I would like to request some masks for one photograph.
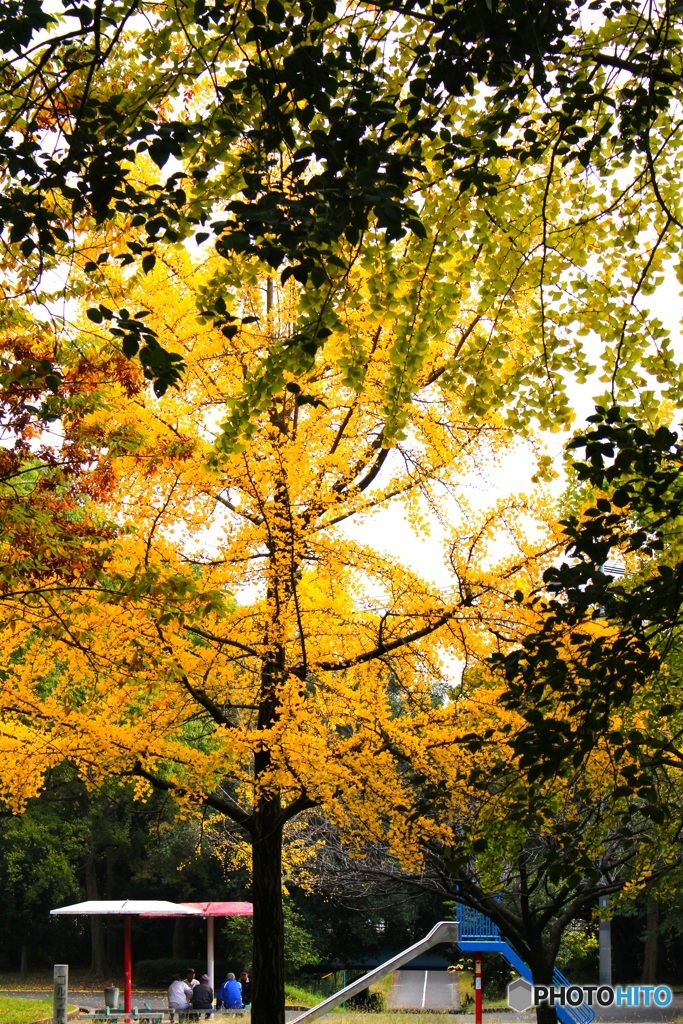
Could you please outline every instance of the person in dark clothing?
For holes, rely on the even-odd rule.
[[[243,969],[240,975],[239,981],[242,989],[242,1001],[245,1007],[250,1006],[252,999],[252,982],[246,969]]]
[[[213,991],[210,985],[210,978],[205,974],[201,976],[199,984],[193,989],[192,998],[192,1008],[195,1010],[213,1010]],[[210,1014],[206,1013],[206,1018],[209,1018]]]

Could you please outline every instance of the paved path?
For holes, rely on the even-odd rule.
[[[667,1007],[611,1007],[607,1008],[595,1007],[597,1024],[617,1024],[617,1022],[626,1022],[636,1024],[642,1024],[642,1022],[667,1022],[676,1020],[683,1015],[683,993],[674,993],[671,1005]]]
[[[389,1009],[432,1010],[460,1010],[459,990],[456,975],[442,970],[397,970],[394,975],[393,983],[388,998]]]
[[[101,1010],[104,1006],[104,990],[94,991],[80,991],[68,989],[68,1002],[84,1009],[95,1010]],[[147,1002],[151,1009],[164,1009],[168,1007],[168,1001],[166,992],[156,991],[133,991],[133,1004],[142,1007]],[[31,992],[23,991],[13,991],[3,990],[3,994],[30,999],[50,999],[52,995],[52,990],[35,991]]]

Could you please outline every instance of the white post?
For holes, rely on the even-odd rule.
[[[53,1001],[53,1024],[67,1024],[68,986],[68,965],[54,965],[53,972],[53,984],[54,988]]]
[[[207,972],[209,976],[211,986],[215,996],[214,981],[214,917],[209,916],[207,919]]]

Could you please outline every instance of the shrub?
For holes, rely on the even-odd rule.
[[[574,980],[578,979],[585,980],[597,977],[599,966],[599,942],[596,923],[577,920],[570,923],[563,934],[557,958],[557,966]]]
[[[188,965],[192,965],[195,961],[185,959],[181,960],[174,958],[159,958],[157,959],[145,959],[137,961],[134,967],[134,978],[136,986],[144,986],[154,989],[163,989],[169,986],[174,974],[178,974],[184,979]],[[224,978],[227,972],[231,970],[238,975],[241,968],[241,962],[236,964],[223,960],[216,960],[214,964],[214,976],[217,988]],[[206,965],[198,961],[195,965],[198,978],[206,969]]]
[[[347,1006],[364,1012],[375,1013],[381,1013],[386,1011],[387,1007],[386,999],[383,993],[379,992],[372,992],[367,989],[365,989],[347,1001]]]

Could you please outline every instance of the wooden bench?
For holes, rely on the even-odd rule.
[[[130,1013],[123,1011],[116,1011],[106,1008],[93,1014],[88,1015],[87,1020],[110,1021],[124,1021],[126,1020],[137,1021],[141,1024],[159,1024],[164,1020],[166,1015],[164,1011],[155,1011],[144,1008],[133,1007]]]
[[[189,1010],[169,1010],[171,1024],[195,1021],[204,1019],[213,1020],[220,1020],[223,1016],[243,1015],[249,1011],[246,1009],[215,1009]]]
[[[196,1021],[205,1020],[219,1021],[224,1017],[243,1016],[249,1013],[248,1008],[238,1009],[222,1009],[214,1008],[210,1010],[177,1010],[173,1009],[163,1010],[153,1010],[145,1008],[133,1007],[130,1013],[119,1010],[113,1010],[109,1008],[81,1017],[82,1021],[98,1021],[121,1022],[128,1020],[142,1024],[161,1024],[167,1020],[171,1024],[192,1024]]]

